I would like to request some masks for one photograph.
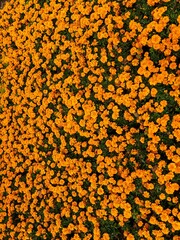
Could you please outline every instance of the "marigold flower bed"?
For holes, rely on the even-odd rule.
[[[179,202],[180,164],[180,17],[180,2],[171,0],[86,0],[9,0],[0,11],[0,180],[0,239],[65,240],[91,240],[145,240],[180,240],[180,211]]]

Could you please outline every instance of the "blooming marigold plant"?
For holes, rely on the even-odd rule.
[[[0,239],[84,239],[88,240],[143,239],[179,239],[180,227],[179,195],[180,151],[179,145],[180,137],[180,79],[179,75],[180,57],[180,5],[178,1],[162,0],[138,0],[124,1],[92,0],[87,1],[81,0],[9,0],[0,7],[0,163]]]

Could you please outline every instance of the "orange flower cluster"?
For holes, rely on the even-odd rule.
[[[173,1],[131,0],[116,1],[100,0],[85,1],[81,0],[15,0],[9,0],[0,12],[0,98],[0,239],[29,239],[98,240],[125,239],[129,240],[150,239],[167,239],[178,240],[180,229],[179,191],[180,157],[180,57],[180,6]]]

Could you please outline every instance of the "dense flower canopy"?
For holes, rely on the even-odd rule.
[[[180,5],[178,1],[164,0],[51,0],[10,0],[0,11],[0,183],[0,239],[56,239],[112,240],[121,239],[134,240],[152,239],[178,240],[180,235],[179,185],[180,177],[180,54]]]

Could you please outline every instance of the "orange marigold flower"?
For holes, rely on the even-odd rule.
[[[179,221],[175,221],[173,222],[172,223],[172,227],[173,227],[175,231],[179,231],[180,229],[180,222]]]
[[[127,236],[127,240],[134,240],[135,239],[133,235],[132,234],[128,234]]]
[[[112,216],[117,217],[118,215],[118,210],[116,208],[112,208],[111,211]]]
[[[152,43],[153,44],[157,44],[161,41],[161,37],[160,36],[156,34],[157,35],[153,35],[150,40]]]
[[[139,64],[139,59],[133,59],[132,62],[133,67],[134,66],[138,66]]]
[[[124,214],[124,217],[128,219],[131,218],[132,214],[131,211],[126,211],[125,209],[123,216]]]
[[[110,240],[110,237],[108,233],[104,233],[102,237],[102,240]]]
[[[105,55],[103,56],[102,56],[100,60],[101,60],[102,63],[106,63],[107,61],[107,56]]]
[[[109,86],[108,84],[108,89],[110,92],[114,92],[115,89],[113,85],[111,83]]]
[[[154,97],[156,96],[158,91],[157,90],[156,88],[152,88],[151,91],[151,96]]]

